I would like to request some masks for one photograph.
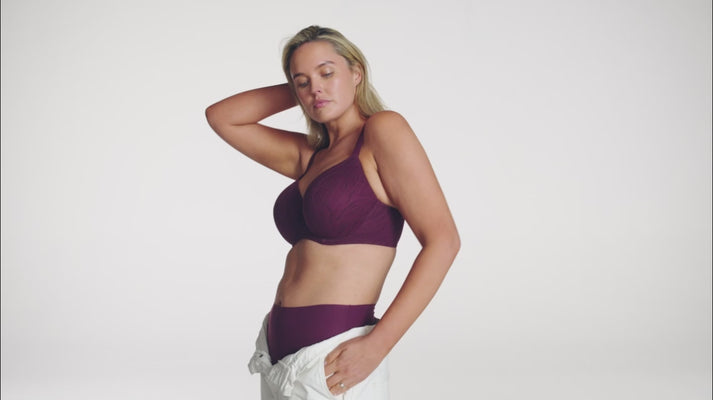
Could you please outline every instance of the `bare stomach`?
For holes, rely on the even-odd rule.
[[[363,244],[331,245],[323,245],[307,240],[302,240],[293,246],[287,256],[284,274],[279,284],[275,300],[275,304],[285,307],[296,307],[320,304],[375,304],[379,297],[387,274],[395,257],[395,249],[383,246]]]

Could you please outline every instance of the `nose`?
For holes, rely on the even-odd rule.
[[[322,86],[320,82],[316,81],[312,81],[311,86],[310,84],[311,93],[314,94],[318,94],[322,92]]]

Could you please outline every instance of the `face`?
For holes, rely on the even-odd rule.
[[[346,59],[338,54],[330,43],[323,41],[315,41],[303,44],[293,53],[290,64],[290,70],[296,94],[306,113],[317,122],[323,123],[335,120],[352,108],[356,108],[354,103],[356,88],[361,80],[361,75],[358,69],[350,68]]]

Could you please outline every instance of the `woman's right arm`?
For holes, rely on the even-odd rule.
[[[303,160],[308,159],[313,150],[307,144],[306,135],[299,133],[272,128],[258,123],[267,117],[295,106],[296,103],[287,84],[282,84],[247,91],[234,95],[209,106],[206,110],[206,117],[213,130],[224,140],[233,147],[252,159],[282,174],[295,179],[301,175],[303,168]]]

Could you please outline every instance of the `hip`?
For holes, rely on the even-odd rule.
[[[249,363],[249,369],[252,374],[257,373],[261,374],[262,400],[331,400],[335,399],[354,400],[362,399],[379,400],[388,400],[388,363],[387,358],[363,381],[351,388],[342,396],[333,396],[327,386],[324,368],[324,360],[329,352],[342,342],[360,336],[366,335],[373,329],[373,325],[356,327],[317,343],[302,348],[297,351],[282,358],[275,364],[271,362],[267,337],[269,318],[269,314],[264,320],[256,341],[256,349]]]

